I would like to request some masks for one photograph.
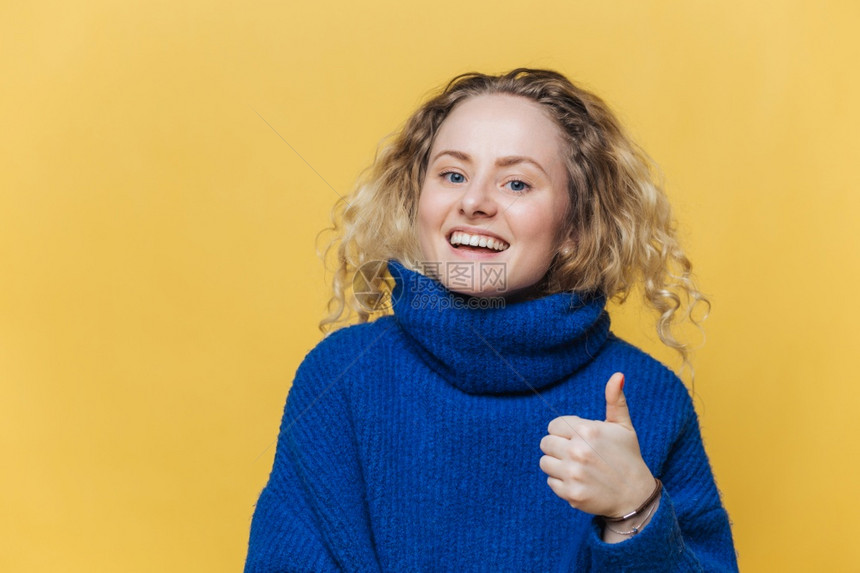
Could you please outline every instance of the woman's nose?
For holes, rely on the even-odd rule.
[[[487,217],[495,215],[497,211],[497,207],[491,182],[476,179],[470,184],[461,197],[460,204],[460,212],[469,217],[479,217],[483,216]]]

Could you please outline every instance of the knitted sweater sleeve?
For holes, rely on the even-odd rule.
[[[592,522],[585,551],[581,553],[577,571],[726,572],[738,570],[728,516],[722,505],[702,441],[696,415],[690,403],[685,423],[662,468],[654,472],[665,484],[658,509],[647,526],[637,535],[617,544],[607,544],[602,541],[602,525],[596,518]]]
[[[348,353],[325,340],[307,356],[298,370],[288,397],[281,425],[273,468],[268,482],[258,499],[252,520],[248,552],[245,572],[306,571],[380,571],[373,545],[368,512],[363,494],[364,487],[342,380],[351,365]]]

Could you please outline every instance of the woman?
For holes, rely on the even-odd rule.
[[[520,69],[498,76],[468,74],[454,78],[442,92],[421,106],[380,154],[353,194],[339,204],[335,225],[338,261],[327,328],[354,311],[361,323],[332,332],[302,362],[288,397],[272,474],[254,513],[246,571],[724,571],[737,569],[730,529],[701,441],[696,415],[685,387],[669,369],[611,334],[604,303],[640,283],[648,303],[659,312],[658,333],[663,341],[687,356],[670,327],[704,299],[690,279],[691,266],[674,237],[668,201],[653,180],[650,165],[601,100],[552,71]],[[395,284],[390,296],[393,312],[374,313],[392,277]]]

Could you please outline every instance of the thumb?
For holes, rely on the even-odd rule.
[[[633,431],[632,422],[623,389],[625,378],[622,373],[615,373],[610,378],[605,388],[606,408],[606,422],[617,423]]]

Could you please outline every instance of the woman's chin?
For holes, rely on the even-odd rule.
[[[459,295],[478,298],[507,298],[508,294],[507,291],[501,291],[494,289],[486,289],[482,290],[465,288],[454,286],[444,285],[451,292]]]

